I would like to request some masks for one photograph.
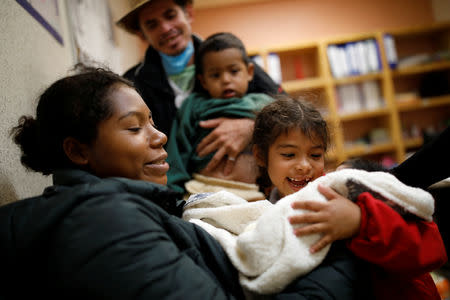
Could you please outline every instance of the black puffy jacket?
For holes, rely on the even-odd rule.
[[[54,173],[54,186],[47,188],[41,196],[18,201],[0,208],[0,299],[29,299],[34,298],[57,299],[243,299],[244,295],[238,281],[238,275],[219,244],[201,228],[179,218],[183,202],[176,200],[178,195],[163,186],[147,182],[117,178],[102,179],[80,170],[65,170]],[[296,280],[283,293],[276,295],[275,299],[300,299],[312,297],[319,299],[356,299],[357,281],[356,263],[344,248],[331,251],[324,263],[311,273]]]

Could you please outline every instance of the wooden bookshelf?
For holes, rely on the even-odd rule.
[[[341,114],[340,117],[341,122],[352,120],[366,120],[370,118],[382,116],[388,116],[390,112],[389,109],[385,108],[379,108],[381,109],[370,110],[366,110],[355,113]]]
[[[311,89],[324,88],[326,83],[324,79],[322,78],[306,78],[308,79],[298,80],[292,80],[283,82],[282,85],[283,89],[288,93],[290,93],[298,91]]]
[[[450,21],[422,26],[327,38],[299,44],[270,47],[250,51],[250,55],[259,55],[262,59],[264,68],[270,74],[268,59],[269,54],[278,54],[281,68],[282,86],[286,92],[295,96],[300,95],[304,91],[320,91],[321,111],[326,111],[326,119],[332,131],[332,150],[327,156],[328,161],[338,163],[349,158],[359,156],[374,156],[391,155],[398,164],[405,159],[405,153],[423,145],[423,138],[410,133],[411,128],[422,130],[439,126],[450,119],[450,90],[437,95],[426,96],[418,89],[430,73],[447,82],[450,88]],[[378,67],[365,72],[349,73],[343,76],[334,72],[336,67],[334,57],[330,55],[330,49],[351,49],[362,45],[376,44],[378,63]],[[379,103],[375,106],[346,110],[343,102],[349,94],[343,92],[353,89],[363,90],[376,87],[379,93]],[[361,144],[360,140],[368,137],[368,132],[372,133],[376,129],[386,132],[386,141]],[[389,35],[395,43],[397,58],[397,65],[393,67],[387,45]],[[411,63],[411,58],[416,59],[418,63]],[[364,104],[369,104],[366,98]],[[429,60],[422,59],[430,56]],[[404,97],[400,95],[412,95]]]

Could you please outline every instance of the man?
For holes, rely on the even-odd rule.
[[[193,91],[202,91],[201,85],[195,77],[195,52],[202,40],[192,33],[191,26],[193,19],[193,0],[152,0],[142,1],[130,0],[131,8],[117,23],[121,27],[145,40],[150,45],[146,52],[144,61],[127,71],[124,76],[134,82],[137,89],[153,113],[153,117],[159,129],[168,136],[177,110],[181,105],[184,99]],[[235,119],[219,118],[201,122],[201,126],[207,128],[216,128],[198,145],[197,152],[201,157],[217,150],[206,169],[213,170],[223,158],[228,158],[225,173],[230,172],[234,164],[234,160],[250,141],[254,122],[250,119]],[[255,66],[254,78],[249,85],[249,92],[259,92],[273,95],[283,91],[260,67]]]

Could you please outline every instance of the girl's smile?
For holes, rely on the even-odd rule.
[[[317,143],[315,138],[312,140],[299,129],[294,128],[280,135],[269,148],[267,162],[267,171],[272,182],[278,189],[280,195],[284,197],[297,191],[303,188],[310,182],[322,175],[324,171],[324,147],[322,143]]]

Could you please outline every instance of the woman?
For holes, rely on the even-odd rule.
[[[244,293],[239,285],[238,276],[219,244],[201,228],[180,219],[183,201],[178,201],[178,195],[166,187],[168,165],[165,161],[167,154],[163,148],[167,137],[155,128],[150,111],[131,83],[115,74],[101,69],[84,68],[79,74],[58,80],[43,93],[39,100],[35,117],[22,117],[12,132],[15,141],[22,149],[21,161],[27,168],[47,175],[52,174],[54,185],[46,189],[41,196],[20,201],[0,208],[0,250],[3,259],[0,298],[22,298],[38,295],[48,298],[105,299],[236,299],[244,298]],[[282,293],[275,295],[275,300],[295,295],[323,295],[322,299],[333,298],[350,299],[356,297],[357,274],[356,263],[347,253],[328,258],[317,270],[306,277],[298,279]],[[327,282],[325,288],[319,281]]]

